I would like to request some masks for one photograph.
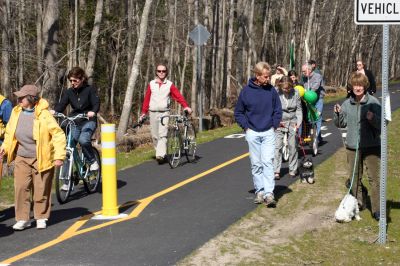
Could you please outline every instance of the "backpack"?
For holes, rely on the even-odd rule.
[[[4,139],[5,132],[6,128],[5,124],[3,122],[2,117],[0,117],[0,139]],[[2,104],[6,98],[2,95],[0,95],[0,108]]]

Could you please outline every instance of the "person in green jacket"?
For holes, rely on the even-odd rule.
[[[337,127],[342,128],[347,128],[346,142],[345,140],[349,174],[351,179],[354,165],[355,169],[354,178],[351,191],[358,201],[360,209],[365,208],[366,196],[363,190],[362,178],[364,165],[366,166],[368,179],[370,186],[371,210],[373,218],[379,220],[380,215],[379,210],[379,205],[380,179],[379,174],[380,150],[381,106],[377,98],[367,93],[367,89],[370,85],[367,77],[360,73],[353,73],[350,78],[349,83],[352,87],[353,95],[344,101],[342,105],[336,104],[334,107],[334,122]],[[355,163],[357,149],[358,151],[358,157]]]

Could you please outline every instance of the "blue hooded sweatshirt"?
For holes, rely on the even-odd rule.
[[[242,90],[240,94],[235,108],[234,115],[237,123],[245,130],[249,128],[254,131],[259,132],[263,132],[268,130],[272,127],[276,129],[278,128],[282,117],[282,110],[279,96],[274,87],[270,84],[259,86],[254,83],[255,78],[251,78],[246,86]]]

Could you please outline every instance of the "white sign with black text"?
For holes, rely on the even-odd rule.
[[[400,24],[400,0],[355,0],[354,19],[356,24],[366,25],[373,24],[380,24],[378,25],[387,24]]]

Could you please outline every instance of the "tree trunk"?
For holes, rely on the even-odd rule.
[[[97,46],[97,42],[99,34],[100,26],[102,18],[103,6],[103,0],[97,0],[96,11],[93,29],[92,29],[90,45],[86,67],[86,73],[88,77],[88,82],[91,86],[93,83],[93,76],[95,60],[96,56]]]
[[[37,36],[36,41],[37,61],[37,74],[38,76],[42,75],[43,70],[42,66],[43,54],[43,37],[42,39],[43,33],[43,21],[42,23],[43,15],[43,5],[42,0],[37,0],[39,1],[35,1],[36,19],[36,34]]]
[[[19,39],[18,42],[18,80],[17,87],[21,87],[23,85],[24,81],[24,73],[25,69],[24,64],[25,52],[24,54],[26,41],[25,40],[25,27],[24,20],[26,15],[25,12],[25,0],[19,0],[18,17],[18,35]]]
[[[227,52],[227,64],[226,71],[227,69],[226,88],[226,97],[228,104],[228,108],[232,108],[231,104],[230,97],[235,95],[236,97],[237,93],[234,86],[232,89],[231,83],[232,69],[233,47],[233,30],[234,12],[235,8],[234,3],[235,5],[234,0],[230,0],[229,9],[228,31]]]
[[[145,41],[147,32],[148,21],[150,10],[152,4],[152,0],[146,0],[143,10],[140,25],[140,29],[139,36],[134,59],[132,65],[131,72],[129,78],[124,102],[120,120],[117,132],[117,138],[121,139],[126,132],[129,121],[129,116],[131,111],[133,95],[137,79],[139,72],[139,67],[141,60]]]
[[[44,16],[43,25],[43,37],[44,51],[43,51],[45,66],[43,81],[42,96],[48,100],[51,107],[55,103],[58,95],[59,95],[58,84],[58,68],[56,64],[57,58],[58,43],[59,17],[59,5],[58,0],[48,0]]]
[[[199,115],[199,112],[196,99],[197,97],[197,50],[200,47],[196,46],[195,45],[193,51],[192,56],[193,60],[192,71],[192,79],[191,96],[190,105],[196,115]],[[198,0],[194,0],[194,18],[193,16],[194,21],[194,25],[198,26],[198,4],[199,6]]]
[[[2,58],[1,62],[2,64],[1,86],[2,92],[6,98],[11,95],[11,88],[10,77],[11,73],[10,66],[10,35],[9,31],[10,27],[10,0],[6,0],[1,2],[1,8],[2,32]]]
[[[328,32],[327,33],[327,40],[324,49],[322,61],[322,68],[326,73],[326,69],[328,62],[329,57],[330,49],[331,48],[334,35],[333,32],[336,22],[337,19],[338,1],[335,1],[334,8],[332,14],[330,15],[329,28]]]
[[[309,16],[308,18],[307,29],[305,40],[309,45],[309,42],[311,34],[313,24],[314,12],[316,0],[312,0],[311,5]],[[303,59],[303,62],[305,62],[311,58],[307,58],[308,55],[306,53]],[[310,46],[311,45],[307,46],[310,47]]]
[[[254,35],[253,28],[254,6],[254,0],[251,0],[250,11],[249,9],[248,20],[248,33],[249,37],[248,39],[249,45],[248,49],[247,66],[247,77],[250,77],[251,75],[251,71],[253,63],[256,59],[257,58],[253,40]]]

